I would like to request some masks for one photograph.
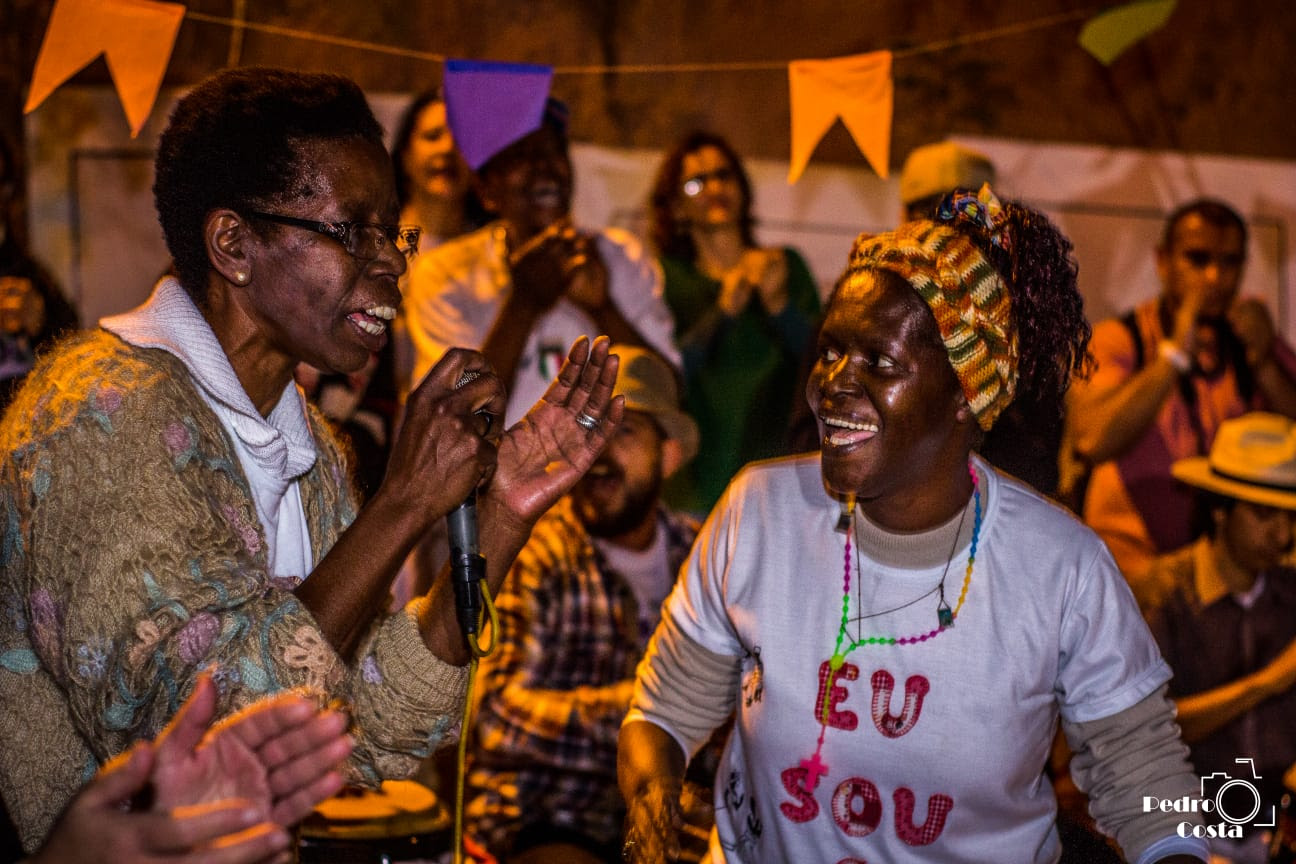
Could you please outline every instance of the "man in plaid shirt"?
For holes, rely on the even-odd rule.
[[[616,393],[626,396],[625,417],[602,456],[569,495],[540,519],[496,598],[500,630],[497,649],[481,664],[476,724],[471,733],[466,815],[470,834],[500,860],[580,862],[618,860],[624,807],[616,782],[617,735],[630,701],[636,666],[699,527],[695,519],[668,511],[659,500],[663,480],[696,454],[698,434],[694,421],[680,410],[674,373],[656,354],[625,345],[612,350],[621,357]]]

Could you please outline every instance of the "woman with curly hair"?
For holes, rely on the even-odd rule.
[[[633,862],[662,862],[679,846],[681,776],[687,759],[727,716],[735,719],[716,780],[713,861],[1057,862],[1061,854],[1053,791],[1044,770],[1059,719],[1075,754],[1072,769],[1100,827],[1113,835],[1131,862],[1205,859],[1204,842],[1176,833],[1195,816],[1144,808],[1144,795],[1167,801],[1198,792],[1164,691],[1170,674],[1106,548],[1088,528],[1020,482],[998,472],[974,451],[1006,406],[1022,391],[1059,400],[1071,373],[1083,365],[1088,337],[1068,243],[1043,215],[1012,202],[1004,206],[986,188],[947,197],[937,217],[857,240],[828,305],[806,394],[822,436],[819,452],[748,466],[727,489],[696,542],[642,665],[619,747],[619,778],[629,806],[626,855]]]
[[[820,305],[816,285],[806,263],[793,248],[761,248],[754,239],[751,184],[737,154],[724,139],[703,131],[687,135],[662,162],[651,197],[652,219],[651,238],[659,254],[665,278],[665,296],[676,322],[676,340],[683,358],[686,378],[686,407],[701,429],[699,456],[678,477],[668,495],[676,506],[696,512],[708,511],[733,475],[748,461],[788,453],[788,429],[804,358],[811,344]]]

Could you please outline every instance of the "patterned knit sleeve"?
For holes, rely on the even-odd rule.
[[[356,721],[352,731],[357,743],[352,760],[353,779],[374,786],[381,780],[407,777],[440,744],[453,735],[462,712],[467,686],[467,668],[449,665],[428,651],[417,623],[427,597],[419,597],[394,614],[375,618],[334,694],[345,696]],[[300,484],[313,543],[319,561],[355,517],[350,485],[344,480],[340,447],[321,416],[314,416],[314,430],[319,452],[317,465]],[[318,669],[341,660],[330,651],[313,656]],[[309,656],[289,647],[284,658],[292,663]]]
[[[351,670],[335,654],[290,588],[269,580],[264,536],[245,480],[219,423],[188,385],[156,363],[96,358],[62,370],[64,391],[52,387],[29,432],[14,436],[6,426],[5,448],[16,455],[5,487],[16,492],[10,525],[16,553],[5,562],[5,580],[20,598],[22,621],[35,663],[30,673],[51,679],[78,735],[98,760],[121,751],[134,739],[156,735],[187,697],[199,672],[211,668],[224,714],[269,693],[303,687],[323,696],[349,696],[359,744],[353,760],[355,778],[375,783],[379,776],[408,773],[454,721],[463,696],[463,671],[435,661],[420,641],[410,612],[377,624]]]

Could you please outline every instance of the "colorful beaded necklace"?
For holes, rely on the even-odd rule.
[[[831,691],[836,675],[851,652],[866,645],[906,645],[924,642],[953,627],[966,598],[971,580],[983,516],[980,479],[970,459],[967,467],[973,486],[974,521],[964,581],[957,602],[952,610],[945,601],[942,576],[938,606],[938,626],[928,632],[906,636],[862,636],[845,645],[849,618],[853,523],[854,507],[850,513],[851,524],[848,529],[845,546],[842,613],[833,654],[829,661],[830,671],[825,693]],[[821,761],[821,753],[828,722],[829,702],[825,697],[820,718],[821,728],[813,757],[800,763],[808,772],[808,788],[813,789],[817,784],[819,776],[827,773],[827,766]]]

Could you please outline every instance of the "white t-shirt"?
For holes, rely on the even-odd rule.
[[[676,574],[671,568],[669,551],[665,527],[659,517],[650,546],[643,550],[636,550],[598,538],[590,538],[608,568],[620,575],[628,582],[635,596],[642,644],[646,644],[659,620],[661,605],[674,585]]]
[[[503,224],[495,223],[446,243],[416,259],[410,272],[405,304],[409,334],[415,350],[414,387],[451,347],[481,348],[512,289]],[[673,318],[664,300],[663,280],[659,266],[640,241],[626,231],[606,229],[597,235],[597,249],[606,267],[611,300],[644,340],[677,368],[680,362],[673,340]],[[509,393],[505,419],[509,425],[517,421],[543,396],[577,337],[600,335],[591,316],[563,297],[548,311],[538,318],[526,342]]]
[[[836,530],[840,506],[823,491],[818,454],[754,464],[740,473],[704,527],[666,608],[687,636],[718,655],[745,656],[736,720],[716,782],[716,822],[711,855],[728,862],[1055,862],[1060,856],[1053,790],[1043,772],[1059,713],[1070,721],[1089,721],[1121,712],[1150,694],[1171,676],[1116,565],[1098,538],[1068,513],[977,460],[986,505],[968,595],[953,627],[914,645],[862,645],[849,653],[831,688],[829,723],[820,725],[824,692],[842,613],[845,534]],[[946,569],[948,548],[922,569],[903,569],[878,563],[865,548],[856,575],[853,551],[849,615],[896,609],[863,621],[861,634],[904,637],[925,634],[937,626],[935,595],[925,596]],[[967,543],[949,559],[944,596],[956,606],[966,567]],[[812,788],[803,764],[814,756],[822,732],[819,760],[827,771]]]

